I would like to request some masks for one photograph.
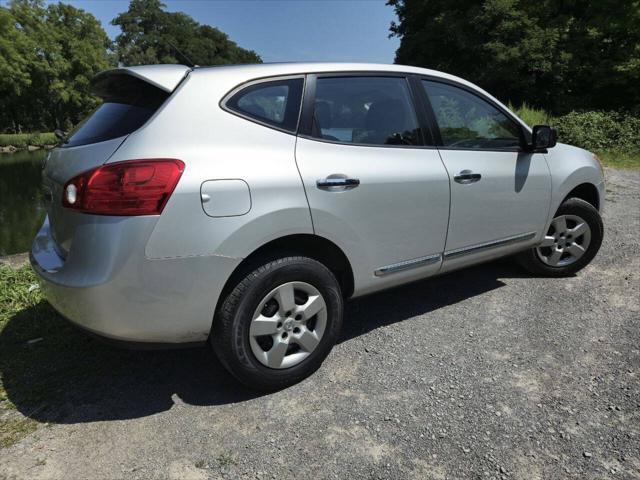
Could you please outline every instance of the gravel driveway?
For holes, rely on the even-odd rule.
[[[608,170],[605,242],[594,262],[572,279],[530,278],[508,261],[484,265],[351,302],[346,312],[344,336],[319,372],[301,384],[275,394],[257,395],[236,385],[206,349],[130,354],[125,371],[103,366],[89,383],[62,384],[63,400],[53,408],[28,412],[17,403],[18,410],[40,422],[36,431],[0,453],[0,478],[166,478],[177,479],[258,478],[539,479],[640,478],[640,172]],[[82,355],[77,362],[98,362],[90,355]]]

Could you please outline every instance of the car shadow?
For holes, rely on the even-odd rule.
[[[242,386],[226,372],[208,347],[177,350],[155,351],[134,351],[119,349],[103,343],[71,325],[55,312],[46,302],[42,302],[11,317],[0,335],[0,371],[6,396],[22,414],[40,422],[77,423],[138,418],[169,410],[177,401],[196,406],[227,404],[247,401],[262,395]],[[471,268],[354,300],[347,304],[341,343],[377,328],[430,312],[504,286],[502,279],[521,275],[509,262],[499,262]]]

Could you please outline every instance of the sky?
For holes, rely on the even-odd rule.
[[[390,23],[396,18],[393,8],[386,5],[384,0],[181,0],[165,1],[167,11],[181,11],[191,16],[198,22],[219,28],[241,47],[256,51],[265,62],[304,61],[345,61],[393,63],[395,51],[399,45],[399,38],[388,38]],[[119,28],[109,24],[111,19],[128,8],[128,0],[62,0],[95,15],[112,40],[119,32]]]

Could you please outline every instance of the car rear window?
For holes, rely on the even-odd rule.
[[[129,75],[109,75],[98,80],[93,87],[93,92],[103,98],[103,103],[99,106],[70,133],[64,147],[70,147],[101,142],[127,135],[141,127],[158,109],[170,94],[156,87]]]

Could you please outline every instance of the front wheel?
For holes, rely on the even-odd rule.
[[[599,212],[590,204],[578,198],[570,198],[561,205],[552,221],[546,234],[539,246],[523,252],[517,256],[519,263],[526,269],[534,274],[553,277],[562,277],[572,275],[586,266],[596,255],[601,245],[603,237],[603,224]]]
[[[301,381],[318,369],[338,338],[342,322],[343,301],[339,285],[332,272],[319,262],[305,257],[285,257],[266,263],[244,277],[225,298],[213,324],[211,342],[217,356],[230,373],[247,386],[262,390],[277,390]]]

